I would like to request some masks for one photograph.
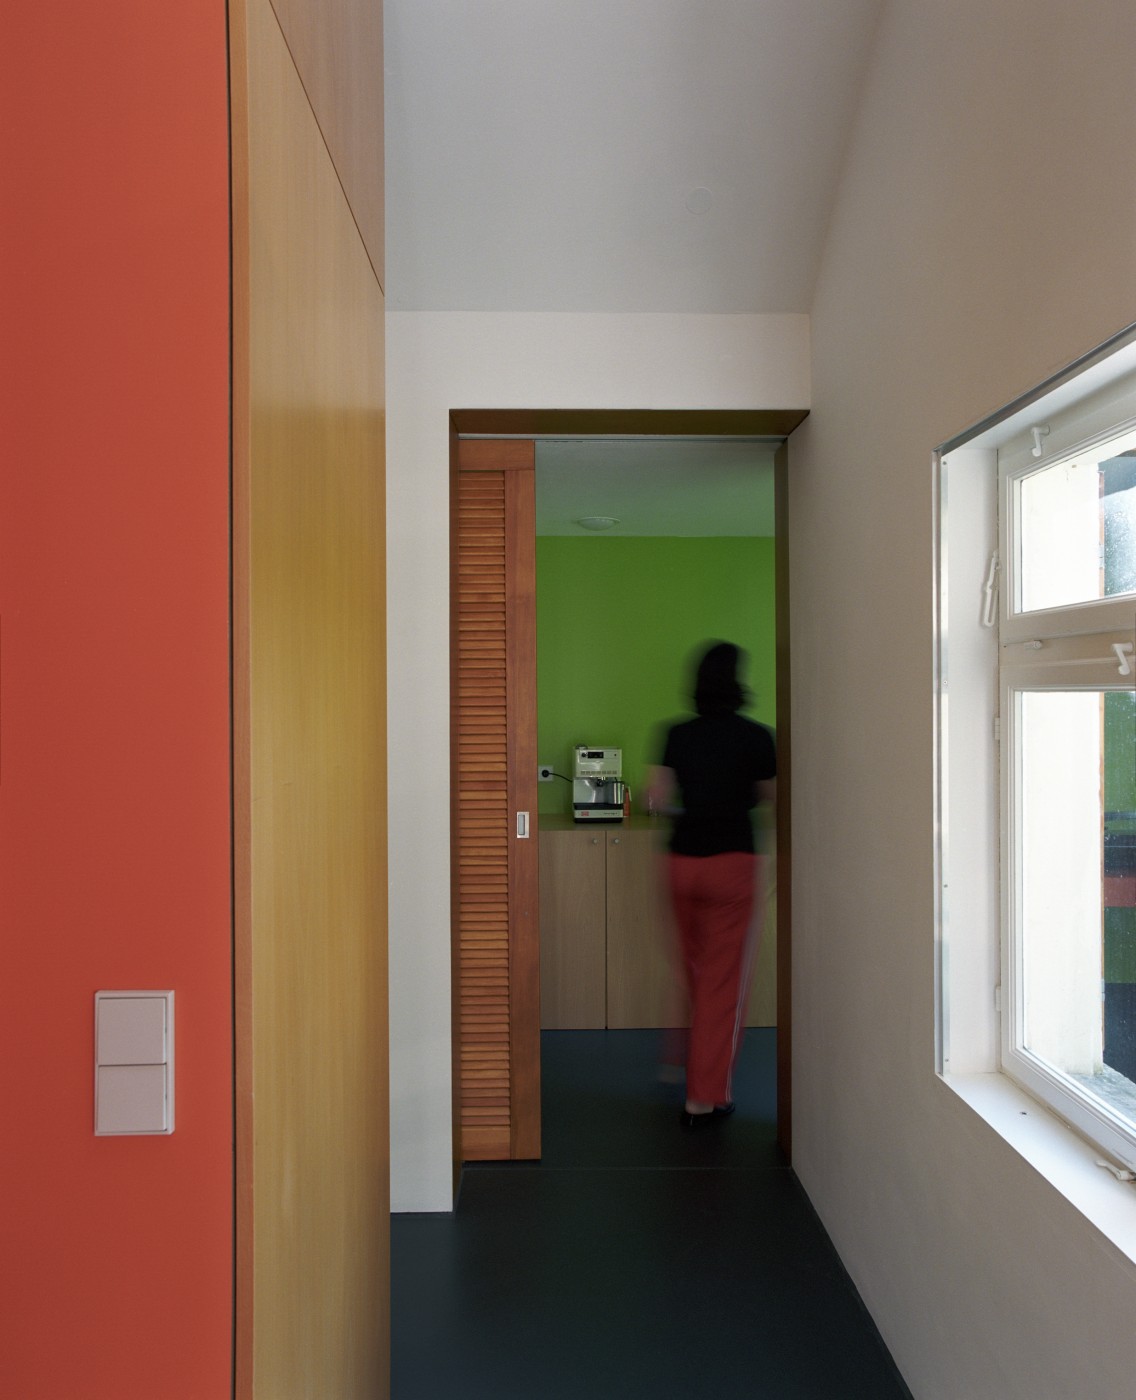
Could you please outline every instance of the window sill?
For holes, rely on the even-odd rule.
[[[1136,1264],[1136,1182],[1119,1181],[1107,1170],[1096,1165],[1103,1154],[1071,1130],[1039,1102],[1025,1094],[1001,1073],[941,1076],[943,1083],[972,1109],[1118,1249]]]

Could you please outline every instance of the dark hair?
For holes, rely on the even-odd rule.
[[[717,642],[711,644],[701,657],[697,669],[693,696],[697,713],[701,716],[736,712],[748,702],[748,692],[738,679],[738,672],[746,656],[736,645],[726,642]]]

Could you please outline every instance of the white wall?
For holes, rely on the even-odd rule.
[[[778,409],[809,406],[808,323],[804,316],[743,316],[426,313],[388,315],[388,593],[389,621],[391,1124],[392,1208],[397,1211],[448,1210],[452,1203],[450,994],[448,596],[449,410],[456,408]]]
[[[932,448],[1136,319],[1136,106],[1130,93],[1136,26],[1131,0],[892,0],[886,9],[812,309],[813,414],[793,438],[791,491],[794,789],[794,921],[795,1167],[918,1400],[1087,1400],[1131,1392],[1135,1365],[1136,1269],[934,1076],[932,800]]]

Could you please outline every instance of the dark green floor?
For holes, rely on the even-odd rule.
[[[910,1396],[774,1137],[774,1033],[749,1032],[735,1082],[736,1116],[691,1136],[679,1129],[680,1090],[657,1084],[655,1032],[545,1032],[542,1045],[544,1154],[540,1163],[467,1166],[457,1208],[452,1215],[395,1215],[392,1222],[392,1395],[401,1400],[692,1400],[910,1400]]]

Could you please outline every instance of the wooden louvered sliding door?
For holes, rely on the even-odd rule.
[[[486,1160],[540,1156],[539,973],[535,622],[535,489],[533,442],[465,440],[455,443],[453,621],[453,808],[452,812],[455,1012],[455,1145],[461,1160]]]

